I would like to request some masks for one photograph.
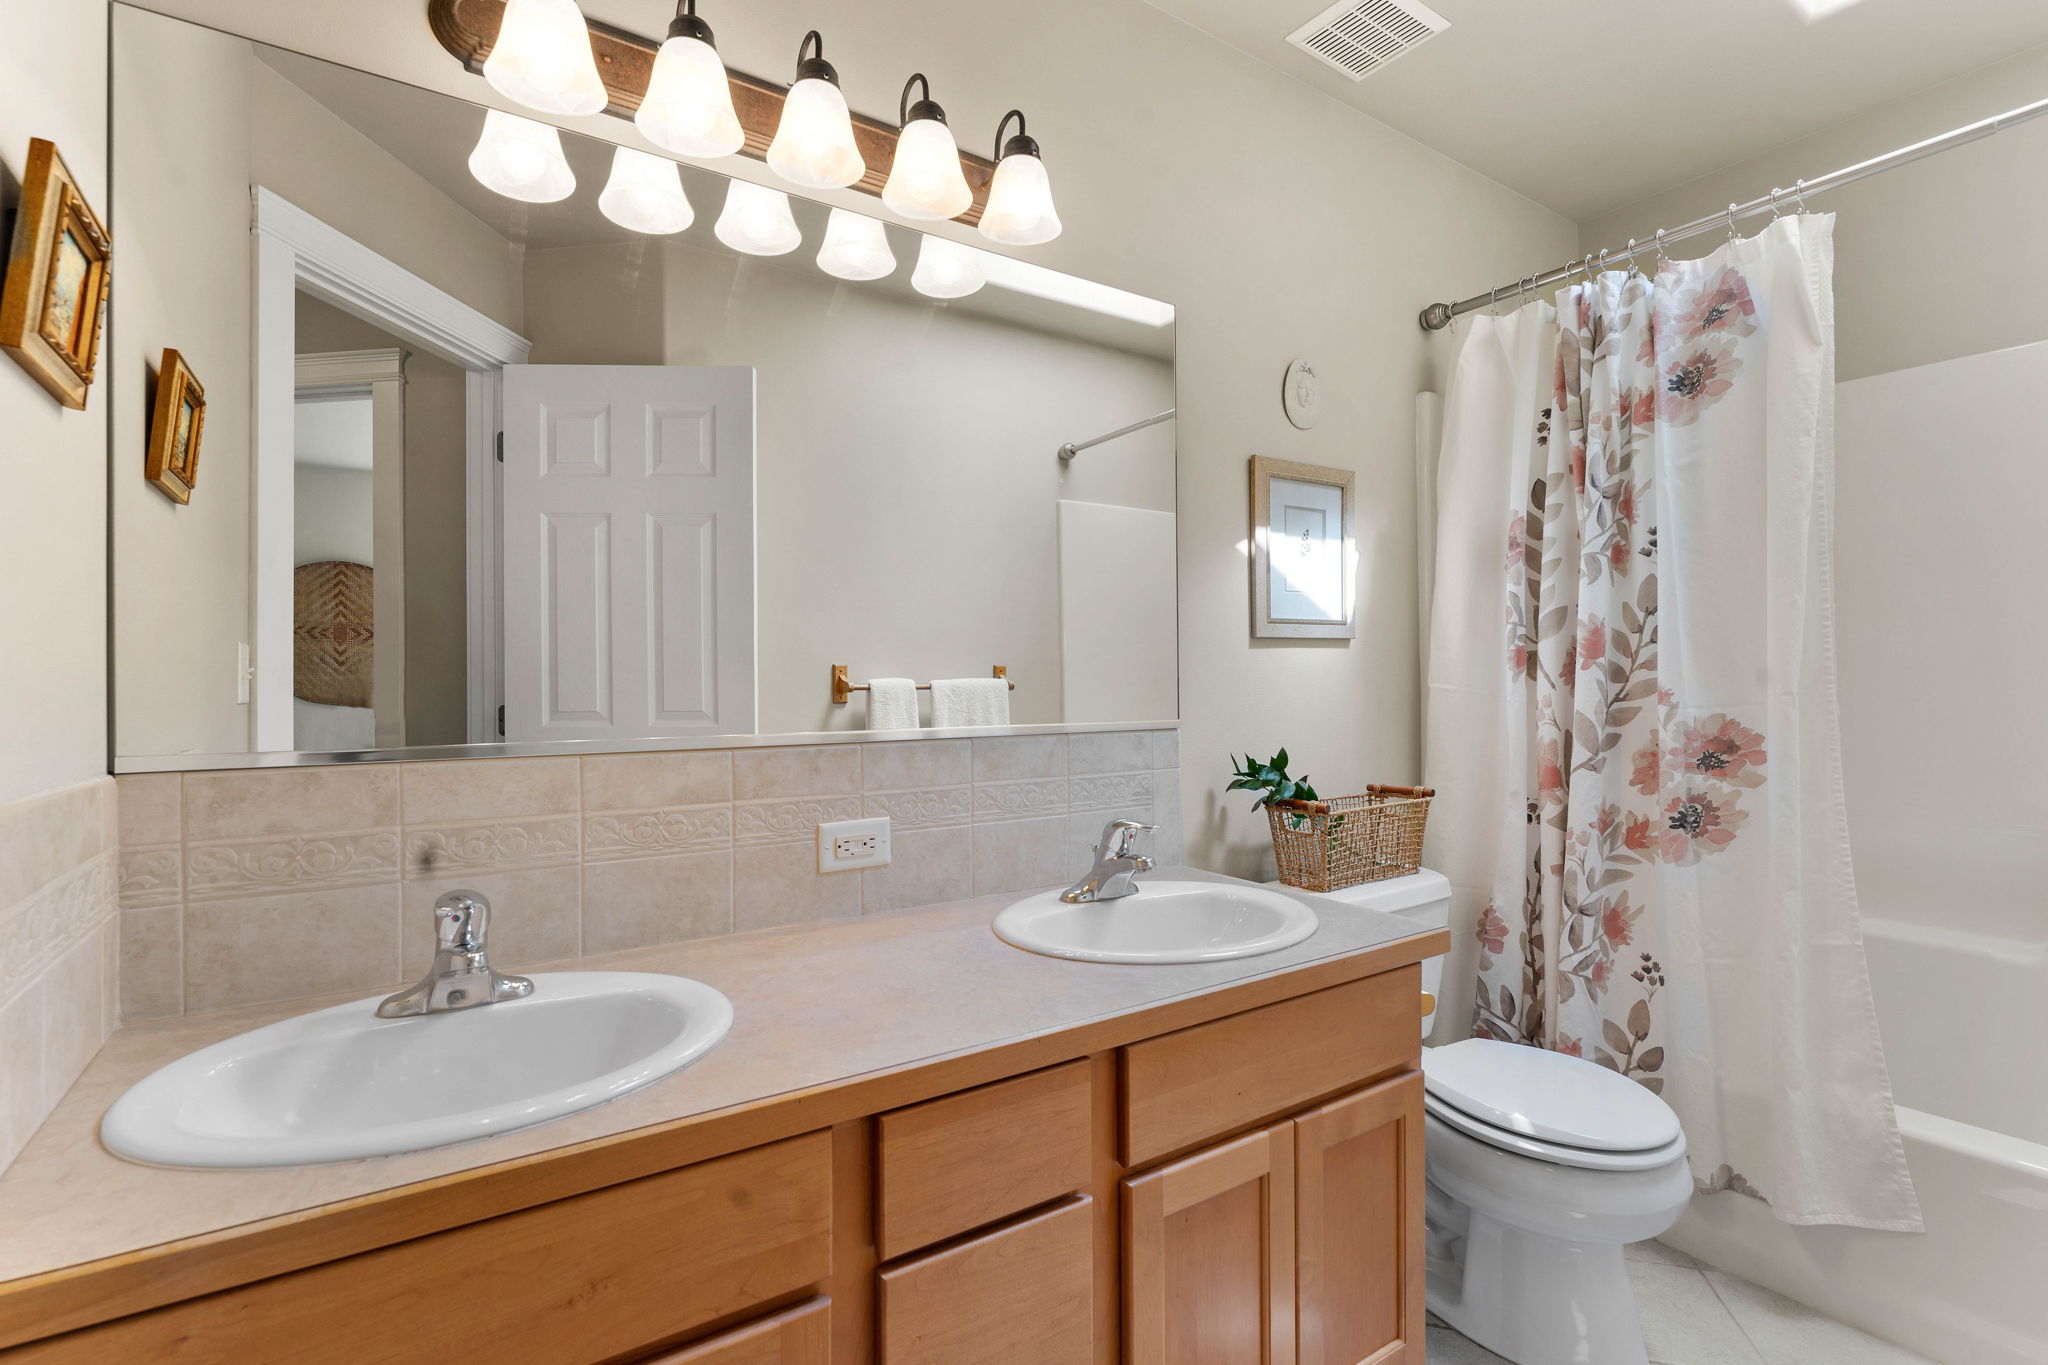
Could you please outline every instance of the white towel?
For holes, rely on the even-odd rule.
[[[961,679],[935,679],[932,684],[933,703],[932,722],[934,728],[1005,726],[1009,724],[1009,683],[1002,678],[965,678]]]
[[[919,711],[914,681],[907,678],[877,678],[870,681],[867,708],[867,728],[874,730],[916,729],[919,725]]]

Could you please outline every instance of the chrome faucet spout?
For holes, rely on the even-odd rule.
[[[1138,890],[1135,880],[1136,874],[1151,870],[1154,864],[1152,859],[1137,852],[1137,839],[1140,834],[1154,831],[1159,827],[1125,819],[1116,819],[1108,823],[1096,848],[1096,864],[1086,876],[1060,895],[1060,900],[1067,903],[1082,904],[1124,897]]]
[[[456,889],[441,896],[435,905],[437,949],[432,967],[417,984],[382,1001],[374,1012],[381,1018],[405,1017],[465,1009],[527,996],[535,989],[531,979],[499,973],[490,967],[486,953],[490,904],[480,892]]]

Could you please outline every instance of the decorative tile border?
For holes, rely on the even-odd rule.
[[[181,845],[120,849],[118,862],[119,902],[122,908],[143,908],[177,903],[183,896]]]
[[[189,844],[185,846],[186,901],[205,901],[337,886],[350,886],[397,880],[399,841],[395,831],[380,830],[352,833],[293,836]]]
[[[574,815],[410,829],[406,830],[404,867],[406,879],[442,878],[470,873],[577,863],[581,855],[580,822]]]
[[[1033,780],[979,783],[974,788],[974,817],[975,821],[1012,820],[1063,814],[1067,810],[1068,784],[1064,779]]]
[[[869,817],[885,817],[891,819],[892,826],[907,829],[933,828],[968,824],[974,811],[973,788],[964,785],[923,790],[892,791],[869,793],[863,799],[863,813]]]
[[[115,855],[110,849],[55,879],[17,905],[0,912],[0,1005],[4,1005],[33,983],[66,952],[111,920],[117,911],[118,876]]]
[[[729,804],[708,805],[586,814],[583,824],[583,856],[587,862],[708,851],[730,847],[733,841],[733,812]]]
[[[1071,778],[1069,801],[1070,807],[1075,810],[1111,809],[1124,806],[1151,805],[1154,787],[1152,775],[1148,772],[1129,772]]]
[[[860,818],[862,800],[856,796],[842,796],[736,803],[733,809],[734,841],[736,845],[750,845],[803,842],[813,839],[816,826],[824,822]]]

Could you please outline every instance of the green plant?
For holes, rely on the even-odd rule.
[[[1263,762],[1255,761],[1247,752],[1241,766],[1233,769],[1233,778],[1226,790],[1257,791],[1263,793],[1254,804],[1254,810],[1265,808],[1276,802],[1295,800],[1313,801],[1320,798],[1306,776],[1297,779],[1287,774],[1288,754],[1283,747],[1270,759]],[[1298,825],[1300,818],[1297,814],[1294,818]]]

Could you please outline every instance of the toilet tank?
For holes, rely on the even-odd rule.
[[[1448,927],[1450,884],[1444,875],[1426,868],[1413,874],[1365,883],[1318,895],[1318,900],[1336,901],[1348,906],[1381,911],[1410,922],[1416,932]],[[1435,956],[1421,961],[1422,990],[1438,996],[1445,957]],[[1436,1020],[1427,1015],[1420,1026],[1423,1037],[1428,1037]],[[1334,907],[1318,904],[1318,915],[1342,913]],[[1267,884],[1280,887],[1279,881]]]

